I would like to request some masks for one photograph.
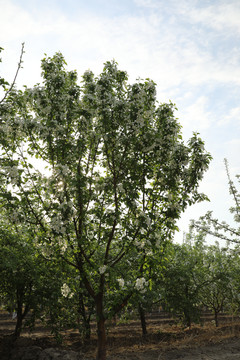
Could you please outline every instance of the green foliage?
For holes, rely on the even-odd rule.
[[[202,288],[207,286],[208,282],[205,277],[205,270],[203,266],[205,249],[204,248],[204,237],[201,235],[197,236],[196,242],[192,243],[192,234],[188,234],[186,241],[182,245],[174,244],[170,247],[168,257],[169,261],[163,273],[162,286],[162,301],[166,309],[182,320],[183,324],[190,327],[192,322],[199,322],[200,318],[201,303],[199,297],[200,292]]]
[[[2,111],[1,118],[0,160],[2,181],[1,198],[11,217],[12,223],[24,223],[26,234],[31,235],[45,262],[58,263],[63,260],[69,267],[63,290],[65,298],[79,289],[80,283],[96,305],[96,315],[100,328],[106,319],[122,309],[133,294],[143,292],[147,286],[151,286],[152,269],[165,242],[169,241],[177,228],[176,222],[188,205],[204,200],[206,196],[198,192],[198,185],[208,167],[211,157],[204,149],[204,144],[198,134],[193,134],[187,145],[182,141],[181,127],[174,115],[175,104],[157,104],[156,99],[156,84],[150,80],[140,80],[132,85],[128,84],[127,72],[119,70],[116,62],[106,62],[102,73],[97,77],[90,71],[85,72],[79,87],[76,71],[66,71],[66,63],[61,53],[57,53],[52,58],[46,57],[42,62],[43,85],[37,84],[34,88],[10,93],[6,101],[11,105],[7,111]],[[72,271],[77,273],[75,284],[68,280]],[[44,165],[48,171],[39,171]]]
[[[226,311],[233,313],[238,308],[239,300],[239,262],[238,249],[220,248],[219,244],[208,246],[204,243],[205,235],[204,231],[196,234],[191,227],[191,231],[186,235],[185,242],[181,245],[171,245],[168,257],[169,261],[166,267],[163,271],[163,278],[159,285],[159,289],[162,289],[162,301],[166,309],[182,319],[184,324],[190,326],[193,321],[198,323],[202,309],[207,309],[213,311],[216,327],[219,323],[218,316],[221,311]]]
[[[224,248],[220,248],[218,244],[214,246],[207,247],[203,266],[206,269],[205,274],[205,278],[208,285],[202,288],[199,296],[201,301],[207,308],[212,310],[215,316],[215,323],[218,327],[218,313],[224,309],[227,310],[227,305],[231,303],[232,299],[232,285],[231,281],[232,277],[232,267],[230,254],[228,249]]]
[[[41,291],[44,286],[41,280],[41,272],[47,272],[47,268],[44,269],[44,263],[42,263],[41,259],[35,251],[29,238],[24,233],[24,226],[11,226],[8,221],[6,214],[2,211],[1,213],[0,232],[0,271],[1,275],[0,280],[0,300],[2,305],[10,312],[16,312],[17,318],[17,322],[15,332],[15,337],[19,336],[22,328],[24,319],[31,309],[34,313],[42,299]]]

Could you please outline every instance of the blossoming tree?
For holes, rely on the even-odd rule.
[[[192,220],[192,226],[196,228],[197,230],[213,236],[219,239],[224,240],[228,243],[239,244],[240,242],[240,227],[233,227],[228,224],[224,221],[220,221],[213,217],[212,211],[208,211],[205,215],[200,217],[198,221]],[[232,197],[234,204],[229,210],[232,215],[233,213],[233,218],[237,226],[240,221],[240,194],[239,190],[234,183],[230,175],[228,162],[225,158],[224,161],[227,177],[228,178],[229,192]],[[240,183],[240,176],[239,173],[236,177],[239,185]]]
[[[10,112],[4,112],[1,121],[1,171],[11,195],[11,207],[17,221],[24,221],[34,233],[37,245],[47,259],[62,258],[79,273],[75,280],[81,282],[95,303],[98,338],[97,360],[106,359],[106,344],[105,321],[123,308],[132,295],[148,286],[145,274],[146,265],[150,257],[159,252],[163,242],[171,238],[176,228],[176,221],[188,205],[204,200],[206,196],[198,192],[198,185],[208,167],[211,157],[205,150],[203,142],[195,132],[186,145],[182,140],[180,125],[174,116],[174,104],[158,104],[156,100],[156,86],[152,80],[140,80],[130,86],[127,73],[119,70],[115,62],[107,62],[98,78],[90,71],[84,72],[81,88],[77,83],[76,71],[66,71],[64,57],[58,53],[51,58],[45,58],[42,62],[43,84],[11,94],[4,103],[13,104]],[[66,281],[62,286],[63,296],[72,296],[71,284]],[[46,170],[41,172],[39,166],[46,166]]]

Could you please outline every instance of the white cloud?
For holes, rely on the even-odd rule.
[[[134,0],[134,2],[137,6],[141,7],[154,8],[158,8],[159,6],[159,5],[156,1],[152,0]]]
[[[52,15],[47,13],[43,13],[40,8],[37,13],[33,14],[24,9],[24,7],[19,5],[15,5],[9,1],[0,1],[1,9],[1,25],[0,23],[1,32],[4,33],[4,42],[20,39],[20,41],[26,37],[30,36],[39,35],[49,34],[49,32],[57,32],[62,29],[57,26],[61,23],[65,16],[55,13],[54,20]]]
[[[48,13],[40,11],[30,14],[21,7],[13,5],[9,2],[2,1],[2,6],[1,10],[4,15],[0,25],[1,32],[5,34],[4,39],[5,44],[18,39],[19,43],[26,40],[26,50],[30,44],[29,51],[33,51],[41,56],[51,48],[53,52],[61,50],[68,61],[67,55],[71,56],[70,62],[83,71],[89,67],[101,72],[102,62],[114,58],[131,74],[132,78],[140,77],[150,77],[159,84],[159,92],[178,86],[183,83],[195,86],[204,83],[214,82],[233,83],[240,84],[240,64],[224,62],[214,57],[205,49],[200,49],[189,29],[185,29],[176,22],[168,23],[163,12],[155,13],[149,12],[139,15],[120,16],[112,19],[82,14],[82,18],[78,22],[70,20],[67,16],[58,9],[54,11],[50,9]],[[145,0],[138,0],[137,4],[143,6],[152,6],[158,4],[160,10],[163,3]],[[194,19],[194,10],[192,10],[192,18]],[[175,15],[179,11],[176,6]],[[168,8],[164,4],[164,9]]]
[[[186,15],[190,17],[191,21],[197,23],[201,23],[209,27],[219,31],[223,31],[227,36],[227,30],[236,33],[240,34],[240,3],[236,1],[232,2],[225,2],[221,4],[216,3],[212,5],[202,8],[190,8],[186,11]]]
[[[223,126],[223,125],[225,126],[231,123],[235,123],[239,125],[240,128],[240,107],[235,107],[231,109],[230,109],[229,113],[225,116],[223,118],[218,124],[218,125]]]
[[[208,129],[212,124],[213,118],[211,112],[207,110],[208,104],[208,98],[205,96],[201,96],[194,101],[191,105],[187,106],[184,110],[180,109],[179,112],[180,117],[182,125],[184,130],[187,131],[191,129],[191,131],[200,131]]]
[[[235,134],[235,137],[228,141],[224,144],[225,150],[225,156],[229,161],[229,166],[231,171],[234,176],[237,174],[239,174],[240,176],[240,166],[239,162],[240,146],[240,141],[239,134]]]
[[[159,59],[164,59],[164,69],[168,69],[164,73],[170,77],[169,85],[177,85],[183,82],[196,86],[203,83],[231,83],[236,85],[240,85],[240,60],[236,37],[239,32],[240,35],[240,4],[235,1],[230,2],[220,1],[214,2],[214,5],[208,6],[203,6],[201,1],[181,1],[169,0],[169,2],[149,0],[138,0],[137,3],[146,8],[150,12],[149,8],[156,7],[152,11],[156,16],[160,15],[161,19],[158,23],[158,32],[161,36],[155,39],[154,47],[154,52]],[[228,42],[231,35],[232,46],[226,49],[226,44],[223,45],[223,38]],[[163,75],[163,82],[166,83],[167,77]],[[166,21],[162,22],[163,14]],[[209,32],[209,28],[213,30]]]
[[[223,0],[211,1],[211,5],[204,4],[202,0],[180,0],[182,1],[174,0],[163,1],[161,0],[135,0],[136,5],[140,7],[152,9],[155,11],[157,10],[160,12],[164,11],[168,13],[169,16],[180,17],[186,21],[195,24],[200,24],[218,31],[225,32],[226,36],[230,30],[235,36],[237,31],[240,35],[240,5],[239,1],[233,0]]]

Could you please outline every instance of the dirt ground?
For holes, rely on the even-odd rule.
[[[147,319],[148,331],[147,337],[143,338],[139,321],[132,321],[126,324],[120,324],[116,326],[109,325],[108,330],[108,360],[173,360],[177,359],[190,360],[240,360],[240,320],[236,319],[226,318],[218,328],[210,321],[203,326],[195,325],[189,329],[185,329],[181,326],[176,324],[172,321],[168,321],[160,319]],[[91,341],[86,342],[82,342],[77,331],[67,330],[63,333],[64,338],[63,343],[59,345],[49,331],[39,324],[32,332],[24,330],[22,335],[15,345],[16,352],[35,346],[45,349],[53,348],[60,351],[67,351],[78,354],[78,359],[85,360],[91,360],[95,359],[96,347],[96,336],[94,330],[92,336]],[[8,315],[4,316],[0,316],[0,360],[5,359],[2,354],[8,345],[10,335],[14,327],[14,322]]]

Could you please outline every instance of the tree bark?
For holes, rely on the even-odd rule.
[[[20,336],[22,328],[23,321],[30,309],[30,308],[29,304],[25,304],[25,309],[23,304],[24,292],[24,288],[19,288],[21,289],[17,289],[17,322],[15,328],[15,330],[13,336],[14,340],[15,340]],[[22,309],[24,308],[24,310]]]
[[[85,333],[84,334],[85,340],[90,340],[91,336],[91,329],[90,322],[90,318],[89,318],[85,321],[84,322]]]
[[[99,294],[96,298],[96,306],[97,326],[98,344],[96,360],[106,360],[106,336],[105,323],[105,319],[103,311],[103,294]]]
[[[139,302],[138,309],[138,310],[140,317],[142,329],[142,335],[145,336],[147,335],[147,327],[146,323],[145,312],[141,304]]]
[[[13,334],[14,339],[17,339],[20,335],[22,329],[22,325],[23,319],[22,312],[21,310],[23,309],[17,309],[17,322],[15,327],[14,336]]]
[[[219,325],[218,312],[215,308],[214,312],[215,326],[218,327]]]
[[[80,325],[80,323],[82,319],[83,328],[84,328],[82,332],[79,328],[79,330],[84,336],[84,340],[89,340],[91,336],[91,329],[90,325],[91,315],[91,309],[90,309],[88,314],[87,314],[83,300],[81,294],[79,294],[79,305],[78,309],[79,317],[78,321]]]
[[[184,311],[184,315],[185,319],[184,319],[186,323],[186,326],[190,328],[191,328],[191,321],[192,323],[191,319],[192,320],[190,315],[188,309],[185,308]]]

